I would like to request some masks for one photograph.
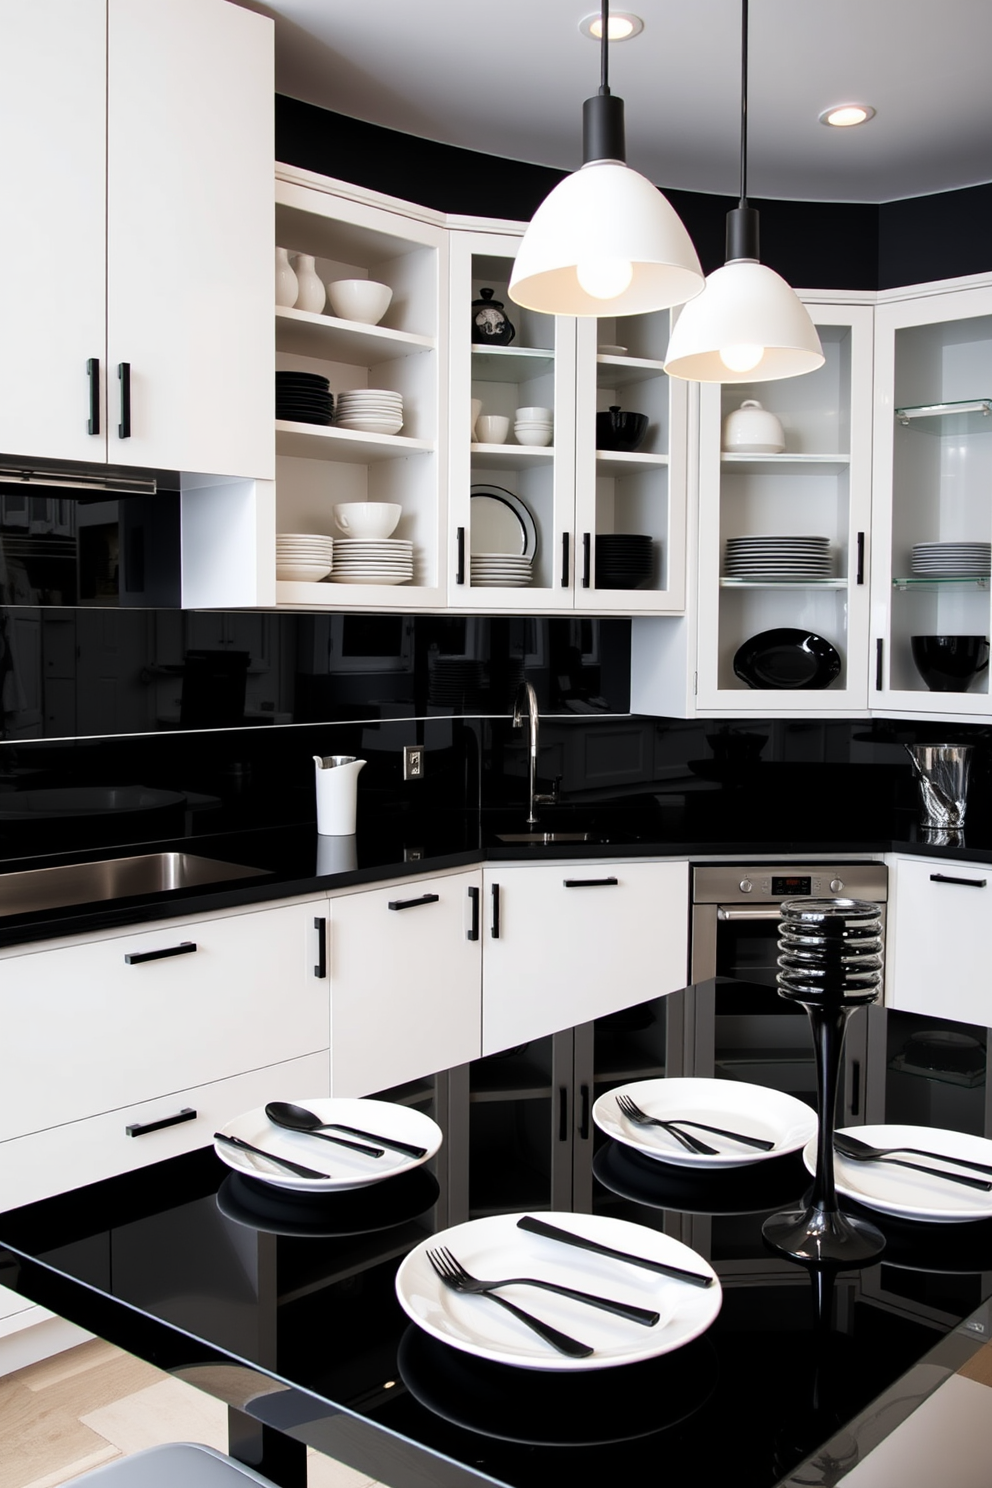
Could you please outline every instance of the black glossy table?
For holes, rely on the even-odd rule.
[[[280,1197],[230,1171],[209,1148],[0,1215],[0,1283],[228,1403],[232,1452],[290,1488],[303,1481],[308,1445],[396,1488],[497,1483],[513,1488],[632,1482],[648,1474],[675,1488],[731,1482],[738,1488],[837,1483],[873,1442],[912,1409],[904,1381],[881,1412],[877,1400],[926,1353],[948,1370],[985,1343],[984,1322],[961,1323],[983,1303],[983,1269],[992,1265],[992,1223],[929,1226],[877,1216],[889,1243],[884,1261],[863,1272],[817,1278],[764,1248],[759,1229],[764,1216],[802,1198],[810,1180],[796,1156],[702,1178],[606,1142],[594,1157],[596,1209],[676,1233],[710,1251],[725,1286],[722,1312],[707,1333],[676,1353],[642,1363],[581,1374],[538,1373],[475,1359],[433,1339],[409,1323],[393,1292],[397,1264],[430,1230],[439,1183],[426,1169],[315,1205]]]

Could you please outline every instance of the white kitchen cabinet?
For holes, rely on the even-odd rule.
[[[7,141],[1,172],[5,199],[16,230],[4,235],[0,296],[6,354],[0,377],[0,449],[4,454],[236,477],[272,478],[274,462],[271,424],[272,337],[266,311],[271,302],[272,22],[223,0],[36,0],[30,7],[4,0],[2,15],[6,80],[0,111]]]
[[[475,869],[427,878],[403,879],[384,887],[343,893],[330,900],[331,1086],[333,1095],[364,1096],[474,1059],[481,1053],[481,871]]]
[[[310,901],[208,918],[162,921],[120,934],[60,944],[15,947],[3,953],[0,998],[4,1031],[0,1150],[9,1141],[250,1071],[328,1050],[328,981],[319,975],[326,899]]]
[[[990,693],[988,668],[962,683],[962,691],[930,691],[913,660],[911,638],[916,635],[992,636],[989,578],[915,573],[912,563],[914,544],[992,541],[992,508],[988,495],[992,480],[992,286],[987,282],[966,288],[937,287],[932,293],[885,296],[876,311],[874,476],[876,536],[872,573],[873,641],[870,701],[874,715],[974,719],[988,716]]]
[[[987,929],[992,899],[992,869],[986,864],[894,855],[889,859],[890,879],[885,964],[885,1007],[986,1027],[992,1026],[992,979],[989,972]]]
[[[683,988],[688,982],[688,867],[686,862],[591,861],[532,864],[511,863],[486,866],[483,873],[485,906],[482,1051],[485,1056]]]
[[[276,182],[276,243],[296,254],[314,255],[317,273],[324,284],[340,279],[371,279],[391,286],[392,299],[378,326],[336,318],[328,302],[321,314],[285,306],[275,309],[275,335],[278,370],[326,376],[332,396],[351,389],[386,389],[403,395],[403,425],[399,434],[389,435],[281,419],[276,421],[277,486],[275,519],[277,530],[346,536],[334,523],[333,508],[338,502],[375,501],[401,504],[402,516],[390,539],[413,542],[413,582],[395,584],[386,573],[355,584],[331,578],[317,582],[278,580],[275,594],[280,605],[410,611],[443,606],[445,591],[443,556],[447,384],[442,346],[446,330],[447,237],[436,214],[336,183],[308,172],[279,167]],[[268,316],[273,315],[270,283]]]

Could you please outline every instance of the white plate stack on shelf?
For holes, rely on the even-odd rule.
[[[388,435],[398,434],[403,425],[403,397],[401,393],[380,389],[353,389],[336,395],[334,423],[338,427],[357,431]]]
[[[276,574],[278,580],[313,582],[323,579],[331,572],[334,554],[334,538],[321,534],[297,533],[276,533]]]
[[[969,578],[973,579],[989,577],[992,570],[992,543],[981,541],[915,543],[912,550],[912,571],[915,576],[937,578]]]
[[[800,582],[827,579],[834,575],[829,538],[824,536],[768,535],[749,535],[726,539],[724,577],[742,580],[761,581],[789,581]]]
[[[471,556],[471,582],[474,587],[524,587],[532,582],[532,559],[499,553],[484,553]]]
[[[472,517],[470,570],[471,582],[474,587],[525,587],[532,582],[534,556],[537,548],[537,529],[533,515],[526,503],[514,493],[499,487],[479,484],[471,487],[471,511]]]
[[[331,580],[338,583],[398,584],[412,581],[413,575],[413,542],[406,539],[339,539],[334,542],[334,557]]]

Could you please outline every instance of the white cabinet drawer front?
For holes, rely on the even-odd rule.
[[[343,897],[332,902],[331,954],[332,1016],[332,1094],[363,1096],[474,1059],[480,1055],[480,940],[468,940],[473,911],[469,888],[480,889],[480,873],[439,877]]]
[[[891,915],[886,947],[886,1005],[893,1008],[944,1017],[984,1027],[992,1025],[992,972],[989,968],[987,934],[992,908],[992,865],[932,860],[897,860],[891,886]]]
[[[327,1094],[330,1080],[326,1051],[98,1115],[88,1119],[0,1143],[0,1189],[5,1207],[15,1207],[211,1144],[214,1131],[240,1113],[260,1106],[273,1099],[300,1099]],[[185,1109],[195,1110],[195,1118],[133,1136],[128,1134],[127,1127],[145,1127],[169,1119]]]
[[[688,873],[687,863],[565,863],[553,865],[486,869],[483,1013],[483,1054],[491,1053],[682,988],[687,981]],[[499,935],[493,936],[494,887],[499,887]]]
[[[313,920],[324,905],[319,901],[217,919],[156,924],[128,936],[5,959],[0,980],[0,1010],[5,1034],[0,1059],[0,1141],[321,1049],[328,1047],[328,983],[314,976],[318,935]]]

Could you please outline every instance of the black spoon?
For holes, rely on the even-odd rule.
[[[384,1149],[333,1136],[321,1130],[323,1124],[316,1115],[305,1108],[286,1102],[270,1102],[265,1107],[265,1113],[268,1119],[278,1126],[288,1129],[306,1133],[372,1157],[378,1158],[384,1155]]]
[[[415,1158],[423,1158],[427,1152],[426,1148],[383,1136],[341,1123],[323,1123],[316,1114],[298,1105],[284,1102],[273,1102],[266,1106],[266,1115],[277,1124],[321,1136],[329,1129],[346,1132]],[[332,1141],[341,1139],[327,1137]]]

